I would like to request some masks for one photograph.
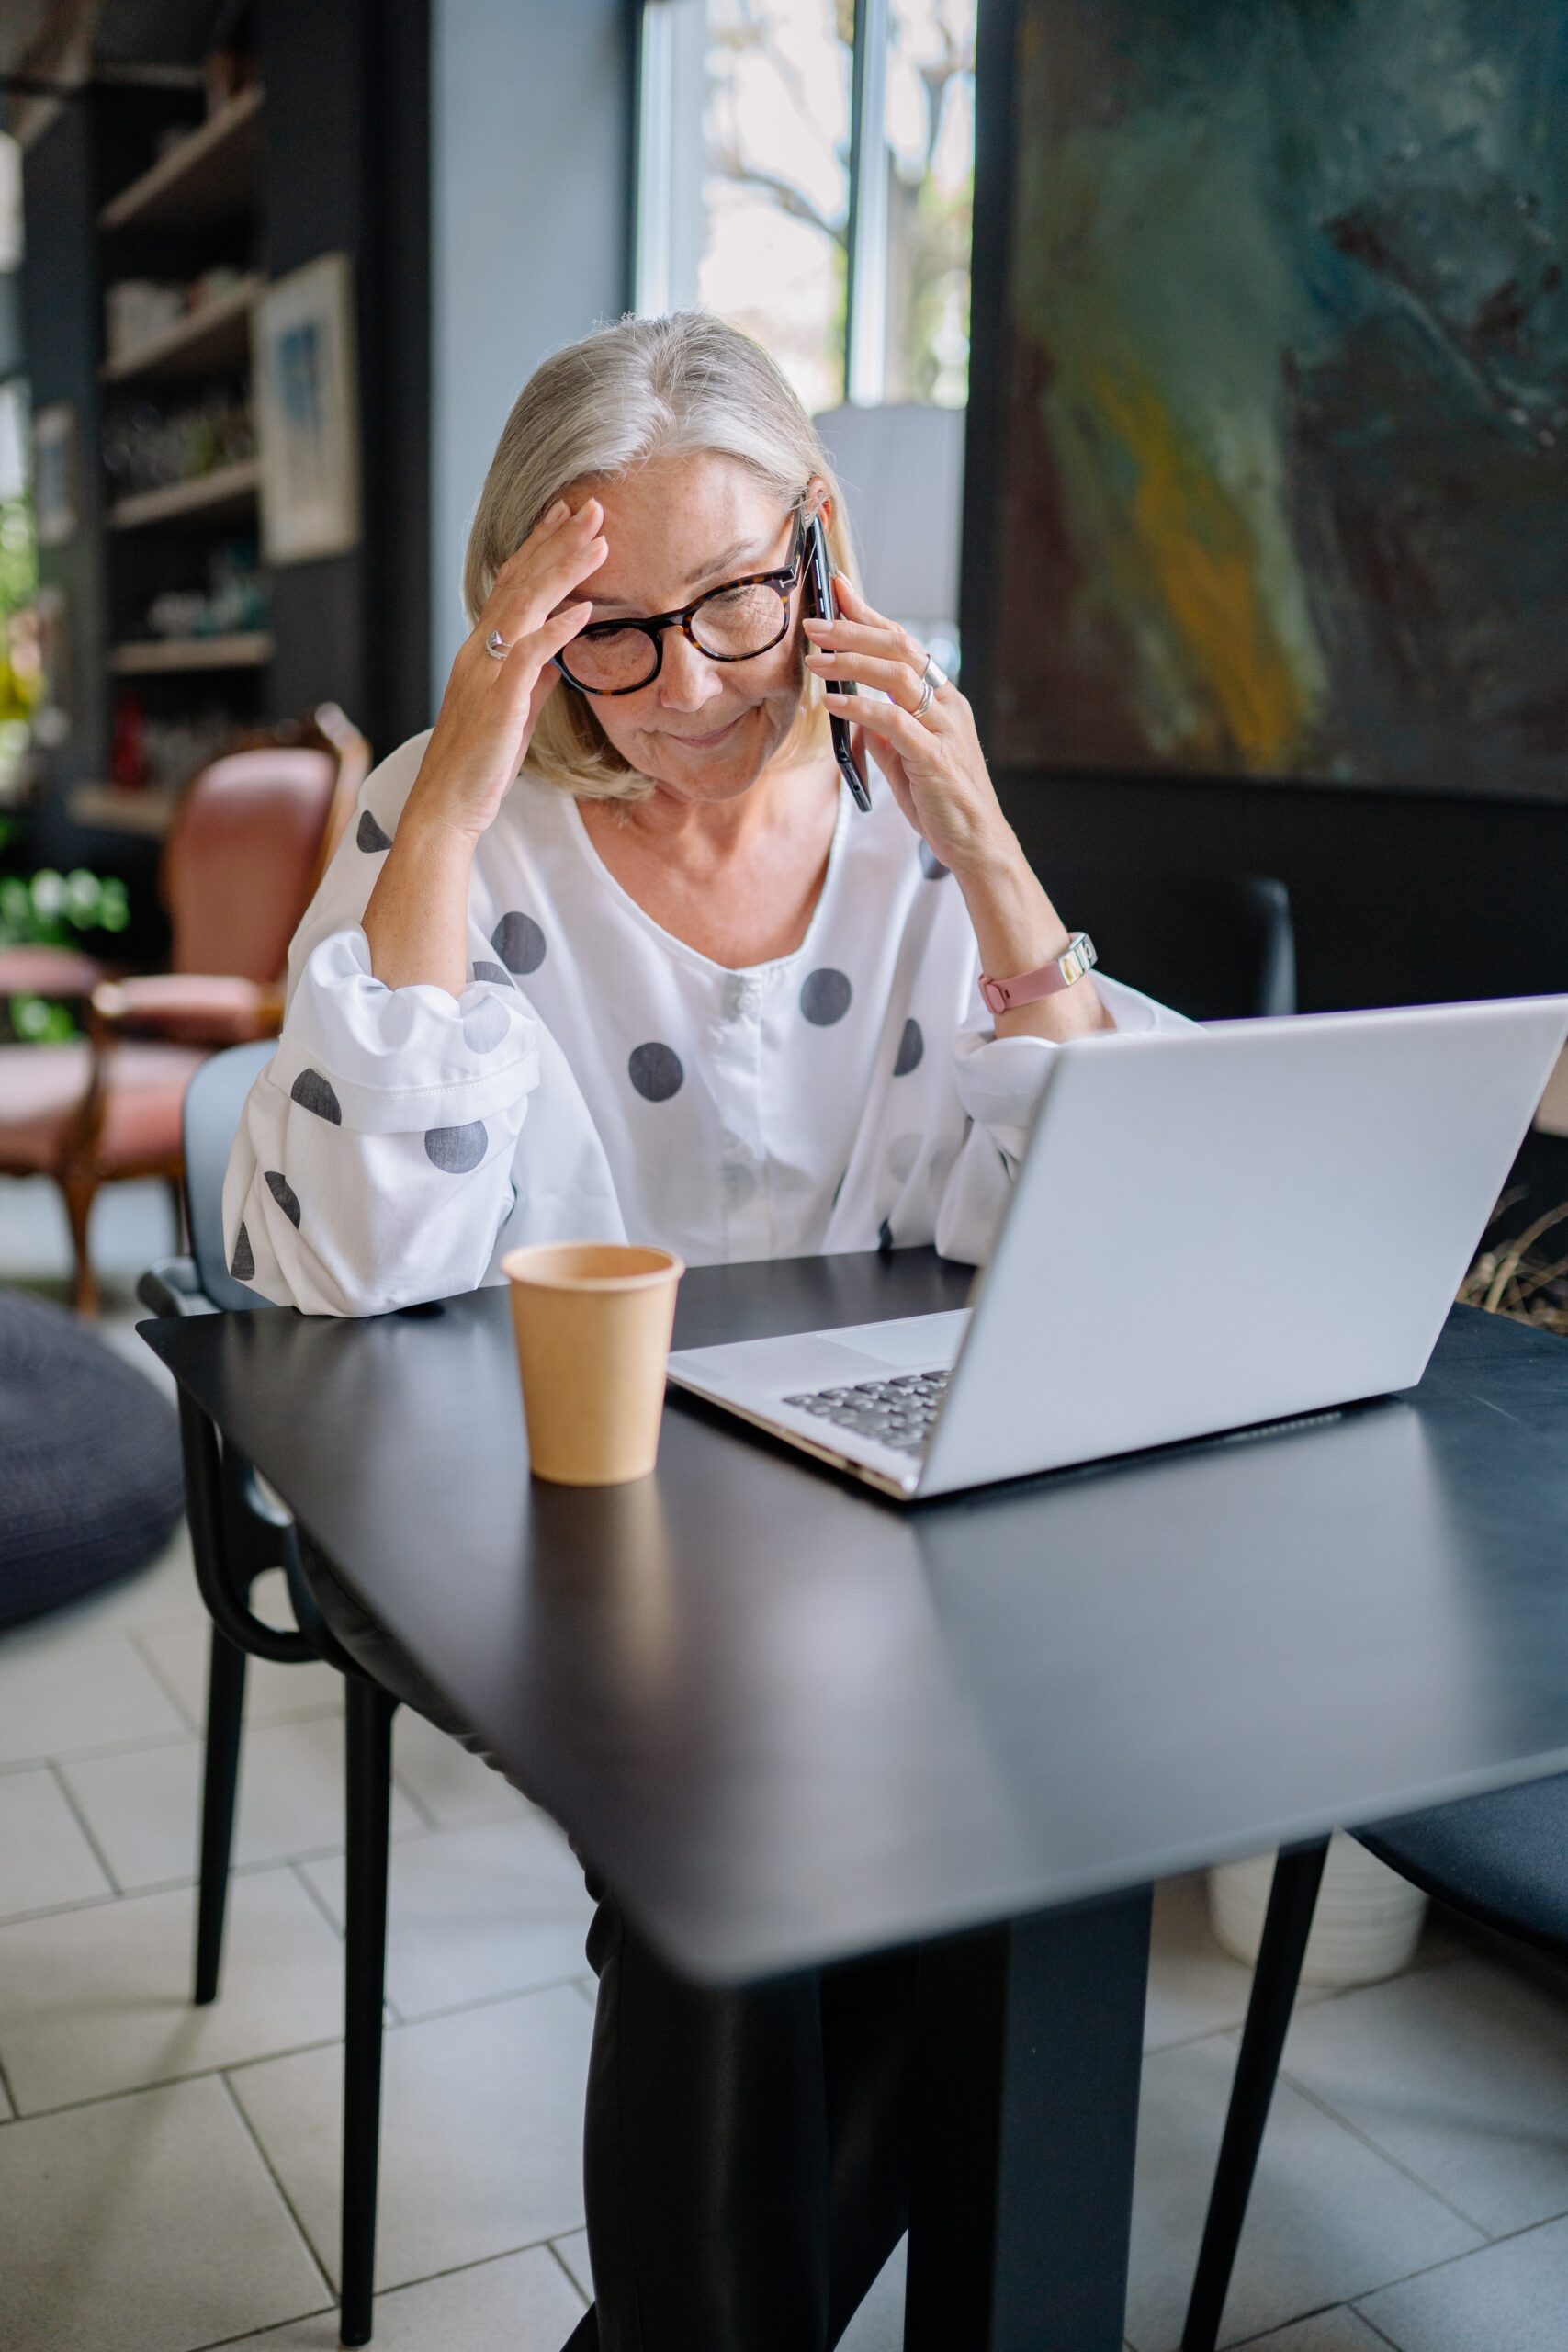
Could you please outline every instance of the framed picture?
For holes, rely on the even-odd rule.
[[[261,522],[264,558],[272,564],[286,564],[344,552],[356,546],[360,534],[359,458],[352,263],[344,253],[322,256],[265,288],[256,303],[253,331],[255,408],[261,473]]]
[[[57,403],[37,410],[32,420],[32,482],[37,543],[41,548],[61,546],[73,538],[80,525],[77,413],[71,403]]]
[[[1182,775],[1568,801],[1568,175],[1559,164],[1568,80],[1562,12],[1530,0],[998,0],[990,20],[993,181],[978,192],[964,636],[984,673],[987,750],[1006,766],[1042,773]]]

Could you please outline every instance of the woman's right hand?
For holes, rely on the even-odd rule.
[[[556,502],[499,572],[484,610],[456,657],[437,718],[407,806],[425,822],[476,842],[490,826],[523,763],[539,712],[560,680],[551,660],[590,618],[592,603],[578,600],[557,611],[561,600],[604,562],[607,550],[601,503],[590,496],[572,512],[564,499]],[[509,650],[499,659],[487,651],[487,639],[497,630]]]

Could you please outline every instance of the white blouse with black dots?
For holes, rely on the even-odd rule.
[[[498,1282],[501,1254],[524,1241],[625,1238],[666,1246],[694,1263],[925,1243],[974,1263],[985,1258],[1055,1047],[1033,1038],[994,1039],[978,994],[976,945],[959,889],[918,840],[880,781],[868,816],[842,790],[826,882],[804,943],[794,955],[739,971],[721,967],[666,933],[620,888],[597,855],[571,797],[524,772],[478,848],[468,910],[472,982],[457,999],[433,984],[391,989],[373,977],[361,917],[429,738],[418,736],[378,768],[290,950],[288,1007],[276,1054],[250,1093],[224,1187],[225,1236],[234,1274],[271,1300],[329,1315],[373,1313]],[[1179,1017],[1103,978],[1099,987],[1120,1029],[1176,1025]]]

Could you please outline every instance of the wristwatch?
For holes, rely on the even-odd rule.
[[[1083,978],[1099,962],[1095,947],[1088,935],[1080,931],[1070,937],[1066,949],[1058,958],[1025,974],[1004,981],[981,973],[978,985],[986,1004],[994,1015],[1067,989]]]

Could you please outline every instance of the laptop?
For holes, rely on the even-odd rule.
[[[1415,1385],[1424,1371],[1568,1032],[1568,996],[1240,1022],[1071,1041],[1059,1046],[992,1257],[959,1311],[675,1351],[671,1381],[906,1502],[1280,1419],[1294,1419]]]

